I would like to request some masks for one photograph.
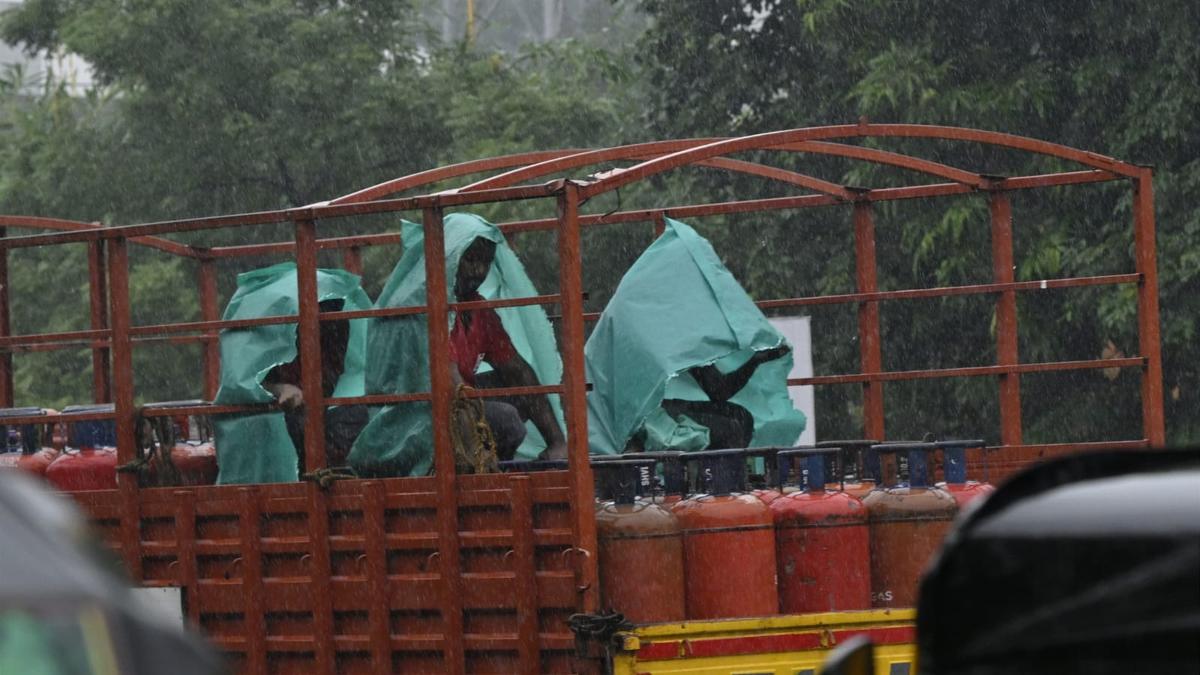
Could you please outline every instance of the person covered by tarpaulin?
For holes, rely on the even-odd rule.
[[[684,223],[667,218],[665,231],[637,260],[622,279],[585,345],[586,377],[593,387],[589,395],[589,444],[593,454],[618,454],[629,448],[696,450],[712,447],[746,447],[792,445],[803,431],[807,420],[790,402],[786,380],[792,365],[790,347],[721,262],[709,242]]]
[[[303,406],[307,404],[299,387],[300,367],[296,323],[221,330],[221,378],[215,404],[249,404],[276,403],[280,410],[218,416],[214,422],[219,471],[217,484],[291,482],[299,479],[303,455]],[[224,321],[299,314],[296,264],[284,263],[238,275],[238,286],[225,311]],[[366,320],[321,322],[323,397],[347,397],[363,395]],[[371,304],[357,276],[343,270],[319,269],[317,273],[318,300],[322,311],[370,309]],[[355,416],[366,422],[365,410],[354,406],[326,409],[326,455],[331,467],[341,463],[350,447]]]
[[[560,383],[563,370],[552,328],[542,306],[533,305],[459,312],[451,317],[450,348],[452,363],[440,367],[450,368],[454,383],[487,388]],[[536,289],[498,228],[472,214],[449,214],[443,223],[447,296],[453,302],[508,299],[538,295]],[[433,467],[432,420],[428,402],[382,406],[359,436],[350,454],[350,465],[361,475],[427,475]],[[428,332],[426,315],[374,318],[368,331],[366,389],[369,394],[396,394],[430,392]],[[485,401],[483,413],[497,442],[499,458],[557,456],[566,452],[558,397],[535,395]],[[377,309],[425,305],[426,287],[423,226],[405,220],[402,224],[403,253],[376,303]]]

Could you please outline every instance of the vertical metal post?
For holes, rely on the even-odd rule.
[[[305,444],[304,451],[306,471],[311,472],[325,468],[324,434],[324,410],[322,384],[321,351],[319,332],[319,314],[317,280],[317,250],[315,221],[300,220],[295,223],[298,303],[299,308],[298,327],[299,356],[301,367],[301,379],[305,405]]]
[[[578,186],[568,180],[558,198],[558,245],[562,318],[561,324],[564,392],[562,398],[567,431],[569,482],[571,493],[571,514],[576,546],[589,554],[580,555],[576,562],[581,568],[581,612],[595,612],[598,606],[596,547],[596,527],[593,507],[594,499],[593,476],[589,461],[587,421],[587,399],[584,357],[584,335],[581,247]]]
[[[369,600],[368,619],[368,634],[372,663],[370,672],[380,675],[387,675],[393,672],[390,621],[388,571],[387,567],[386,494],[384,484],[378,481],[367,481],[362,484],[365,569],[365,574]]]
[[[1138,321],[1139,349],[1145,361],[1141,379],[1143,420],[1143,432],[1152,447],[1162,447],[1166,443],[1165,432],[1158,293],[1155,224],[1152,169],[1144,168],[1134,184],[1135,268],[1142,276],[1138,289]]]
[[[853,208],[853,216],[855,232],[856,272],[857,289],[860,294],[878,291],[874,223],[871,203],[858,201]],[[878,373],[882,371],[879,307],[877,300],[859,303],[858,312],[858,331],[861,367],[864,374]],[[884,439],[884,407],[882,382],[870,381],[863,384],[864,438]]]
[[[0,337],[7,337],[11,335],[11,326],[9,297],[8,248],[0,251]],[[13,374],[13,364],[11,351],[4,350],[0,355],[0,407],[7,408],[14,406]],[[0,239],[7,236],[6,228],[0,228]]]
[[[451,361],[449,350],[448,304],[443,223],[443,213],[441,207],[428,207],[423,210],[423,221],[429,361],[432,400],[431,407],[434,448],[434,463],[438,496],[437,514],[440,570],[442,594],[444,672],[458,674],[465,673],[464,624],[462,609],[460,555],[458,531],[458,499],[456,469],[450,432],[452,396]]]
[[[134,384],[132,368],[131,313],[129,294],[129,267],[127,241],[123,238],[115,238],[109,244],[109,289],[111,296],[111,319],[112,377],[118,464],[126,464],[136,459],[136,410],[134,404]],[[129,574],[136,583],[142,580],[142,564],[140,530],[140,508],[138,474],[134,472],[118,473],[119,489],[123,506],[120,533],[123,554]]]
[[[1010,283],[1014,281],[1014,268],[1012,214],[1010,195],[1005,192],[994,192],[988,197],[991,217],[991,237],[993,278],[996,283]],[[999,293],[996,306],[996,352],[998,365],[1015,365],[1019,362],[1016,293],[1013,289]],[[1013,446],[1022,444],[1022,431],[1020,385],[1020,375],[1013,373],[998,375],[1001,431],[1001,441],[1003,445]]]
[[[201,318],[204,321],[215,321],[220,319],[218,304],[215,261],[210,258],[200,260],[198,276]],[[216,331],[206,332],[203,344],[204,387],[203,396],[208,401],[215,399],[220,379],[220,359],[219,336]]]
[[[105,241],[97,240],[88,243],[89,292],[90,300],[90,325],[93,330],[102,330],[108,327],[108,315],[107,290],[105,268]],[[110,387],[110,346],[94,346],[92,350],[93,395],[95,403],[106,403],[112,401],[112,393]]]
[[[537,594],[535,534],[534,529],[534,508],[531,481],[529,475],[513,475],[508,479],[511,493],[511,527],[513,535],[513,569],[516,600],[519,672],[529,675],[535,675],[540,672],[539,626]]]
[[[324,393],[322,387],[322,376],[317,275],[317,256],[316,223],[311,220],[298,220],[295,224],[296,240],[299,356],[301,365],[301,381],[305,404],[305,469],[310,473],[324,469],[326,462],[324,447]],[[331,590],[332,569],[329,536],[329,515],[327,494],[314,479],[307,484],[307,510],[311,560],[309,567],[312,599],[315,672],[334,675],[336,667],[336,653],[333,638],[334,627]]]
[[[654,225],[655,239],[662,236],[666,228],[666,218],[664,213],[660,211],[655,214],[654,219]]]
[[[345,270],[361,277],[363,268],[362,259],[362,247],[354,246],[342,250],[343,266]]]

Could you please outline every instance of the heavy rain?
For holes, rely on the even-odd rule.
[[[1200,669],[1200,455],[1200,296],[1200,5],[1185,0],[967,3],[944,0],[242,0],[0,0],[0,547],[0,673],[544,673],[1193,672]]]

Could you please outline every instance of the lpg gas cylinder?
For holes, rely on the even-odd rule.
[[[780,458],[804,457],[807,464],[806,488],[783,496],[769,504],[776,526],[776,548],[781,612],[802,613],[870,609],[871,595],[867,511],[861,501],[841,491],[826,488],[827,459],[837,456],[838,448],[785,450],[779,453]]]
[[[117,487],[116,475],[117,455],[115,444],[115,428],[112,420],[90,420],[70,423],[68,448],[50,464],[46,471],[47,480],[61,490],[69,492],[93,490],[113,489]],[[96,406],[69,406],[63,409],[63,413],[98,413],[113,412],[112,404]]]
[[[841,461],[844,468],[843,483],[841,489],[849,495],[862,499],[878,486],[880,469],[878,457],[871,449],[872,446],[879,444],[879,440],[861,439],[820,441],[816,444],[818,448],[836,447],[841,449]]]
[[[940,546],[957,512],[957,505],[950,493],[929,485],[928,470],[928,453],[937,447],[931,443],[894,443],[877,445],[872,448],[876,453],[906,453],[909,474],[907,483],[900,482],[898,474],[895,482],[872,491],[863,501],[869,514],[872,603],[874,607],[915,607],[919,580],[928,562]]]
[[[51,447],[42,447],[42,441],[50,442],[49,424],[21,424],[17,426],[0,426],[7,443],[7,451],[0,455],[0,468],[18,468],[39,476],[44,476],[47,467],[58,456],[58,450]],[[52,410],[34,407],[0,409],[0,421],[20,417],[41,417],[56,412]]]
[[[709,619],[774,615],[779,611],[775,567],[773,522],[769,508],[753,495],[742,493],[746,464],[741,451],[737,449],[689,453],[684,457],[688,461],[702,461],[709,493],[692,496],[675,504],[673,509],[683,530],[687,613],[688,619]]]
[[[215,483],[218,472],[215,447],[211,441],[198,442],[194,441],[176,442],[171,451],[171,459],[179,475],[179,485],[188,486],[211,485]]]
[[[17,467],[32,474],[44,477],[48,468],[61,453],[57,449],[50,447],[43,447],[31,453],[21,453],[20,458],[17,463]]]
[[[780,450],[779,448],[749,448],[744,451],[745,456],[749,462],[758,466],[750,470],[754,472],[751,493],[768,505],[783,494],[777,475],[776,457]]]
[[[936,442],[936,446],[943,451],[943,473],[946,481],[937,484],[937,487],[945,490],[951,494],[960,508],[975,499],[994,492],[994,486],[986,482],[968,481],[966,469],[966,449],[971,448],[985,448],[986,442],[982,440],[947,440]]]
[[[597,506],[596,516],[601,599],[603,608],[617,610],[634,623],[679,621],[685,618],[683,541],[678,520],[669,510],[651,501],[645,493],[655,462],[652,458],[592,463],[600,480],[601,491],[608,499]]]
[[[654,473],[661,477],[661,491],[654,492],[654,501],[668,507],[683,499],[687,490],[686,469],[682,457],[683,453],[679,451],[655,451],[651,452],[635,453],[637,458],[653,459],[656,463]]]

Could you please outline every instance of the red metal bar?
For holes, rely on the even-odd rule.
[[[990,196],[991,232],[993,277],[996,282],[1002,284],[1011,284],[1014,280],[1013,238],[1011,201],[1007,192],[995,192]],[[1017,310],[1015,290],[1004,290],[998,295],[996,307],[996,349],[997,365],[1016,365],[1019,360]],[[1001,430],[1001,442],[1006,445],[1021,445],[1022,439],[1020,385],[1019,374],[1006,372],[998,377]]]
[[[11,335],[11,318],[9,300],[9,288],[8,251],[0,251],[0,338],[5,338]],[[0,407],[9,408],[14,406],[13,362],[11,353],[0,353]],[[0,239],[7,236],[6,228],[0,226]]]
[[[877,280],[874,224],[871,204],[866,203],[856,203],[853,208],[855,237],[856,285],[860,293],[873,293],[877,291]],[[879,306],[877,301],[866,301],[859,304],[858,313],[858,333],[862,374],[875,374],[882,372],[882,350],[880,336]],[[882,382],[875,379],[864,380],[863,394],[864,438],[884,438],[884,408]]]
[[[342,254],[343,268],[347,271],[361,277],[362,273],[362,251],[360,246],[353,246],[348,248],[342,249]]]
[[[594,498],[593,478],[589,460],[587,421],[587,399],[585,375],[582,270],[579,213],[579,186],[568,181],[558,201],[560,227],[558,233],[558,249],[562,317],[561,325],[564,393],[562,399],[567,431],[569,478],[571,494],[572,525],[577,548],[585,551],[576,562],[582,570],[580,611],[592,613],[598,608],[596,526],[593,508]]]
[[[1161,353],[1156,252],[1155,219],[1153,197],[1153,171],[1147,168],[1141,170],[1134,186],[1134,240],[1136,269],[1144,276],[1138,292],[1138,317],[1139,349],[1146,360],[1141,380],[1144,434],[1153,447],[1162,447],[1166,444],[1163,402]]]
[[[0,226],[7,226],[31,229],[46,229],[69,232],[85,230],[94,230],[103,226],[99,223],[27,216],[0,216]],[[199,253],[189,246],[168,240],[154,237],[139,237],[129,240],[133,243],[164,251],[176,255],[193,258],[198,257]],[[0,234],[0,239],[5,235]]]
[[[666,215],[661,211],[659,211],[657,216],[653,219],[654,225],[654,231],[656,239],[664,234],[666,227]]]
[[[771,149],[836,156],[862,160],[878,164],[894,166],[946,179],[976,188],[984,187],[989,181],[978,174],[939,163],[918,158],[862,146],[814,141],[808,141],[782,146],[778,146]]]
[[[1026,281],[919,289],[914,289],[792,298],[757,301],[756,305],[763,309],[774,309],[794,307],[857,303],[872,301],[904,300],[1023,291],[1034,291],[1091,286],[1140,283],[1142,276],[1137,273],[1128,274]]]
[[[1020,374],[1090,369],[1137,367],[1144,367],[1145,358],[1135,356],[1123,358],[1003,365],[884,372],[821,376],[787,379],[790,386],[842,384],[942,378],[984,376],[998,376],[1008,374]]]
[[[277,254],[293,254],[295,249],[293,241],[285,242],[217,247],[208,250],[208,255],[217,258],[228,258]],[[341,249],[402,243],[401,233],[381,233],[321,239],[317,240],[319,250]]]
[[[0,347],[46,343],[91,340],[99,338],[107,339],[111,331],[107,330],[94,330],[11,336],[0,338]]]
[[[239,488],[239,525],[241,564],[241,589],[244,600],[243,609],[243,628],[245,635],[245,673],[267,673],[266,612],[263,581],[262,546],[261,534],[262,514],[257,488]]]
[[[368,619],[370,648],[372,660],[371,672],[377,675],[388,675],[392,673],[390,616],[386,542],[386,497],[384,485],[378,481],[368,481],[363,484],[363,522],[365,541],[364,559],[369,601]]]
[[[198,277],[201,317],[203,321],[216,321],[220,318],[218,304],[215,263],[211,258],[200,261]],[[204,398],[208,400],[215,399],[220,380],[220,358],[219,335],[214,331],[209,331],[203,338]]]
[[[111,296],[112,356],[113,367],[112,380],[115,409],[115,425],[118,464],[126,464],[136,459],[136,416],[132,362],[132,346],[129,333],[131,314],[129,295],[129,270],[127,244],[126,240],[118,238],[109,242],[109,287]],[[120,528],[122,552],[129,574],[134,581],[141,582],[143,574],[141,544],[140,504],[138,474],[125,472],[118,474],[118,486],[123,507]]]
[[[177,569],[175,582],[193,599],[198,590],[198,577],[196,555],[196,514],[195,503],[196,493],[192,490],[180,490],[174,492],[176,557]],[[193,600],[186,607],[189,627],[194,630],[199,628],[200,624],[199,604]]]
[[[565,385],[538,385],[536,386],[529,386],[494,388],[464,390],[461,394],[464,398],[488,398],[493,397],[516,396],[562,394],[566,391]]]
[[[511,528],[513,535],[513,567],[517,620],[518,649],[520,672],[529,675],[537,675],[540,671],[538,602],[537,597],[536,560],[533,499],[530,478],[526,475],[510,475],[509,480],[511,495]]]
[[[105,243],[100,240],[88,243],[89,294],[90,298],[90,324],[93,331],[103,331],[107,333],[108,324],[107,287],[105,281]],[[110,376],[110,350],[103,346],[95,346],[92,350],[93,397],[96,403],[106,403],[111,401]]]
[[[509,307],[515,307],[557,303],[561,301],[561,294],[544,294],[541,295],[507,299],[487,300],[449,303],[449,309],[456,312]]]
[[[330,522],[329,499],[324,490],[316,481],[310,481],[307,485],[308,528],[311,559],[309,569],[313,619],[313,640],[315,648],[315,672],[327,675],[337,675],[337,664],[334,637],[334,624],[332,590],[332,568],[329,533]],[[318,406],[305,406],[309,422],[314,408],[323,419],[323,410]],[[306,430],[306,448],[313,447],[308,435],[311,431],[311,424]],[[316,440],[323,451],[324,438],[323,434]],[[324,452],[321,452],[320,468],[324,468]],[[298,244],[298,251],[304,249],[309,244]],[[315,245],[311,248],[315,255]],[[310,464],[309,471],[313,470]]]
[[[319,333],[317,272],[316,225],[312,220],[299,220],[295,224],[297,257],[297,282],[299,313],[298,333],[299,351],[298,357],[301,365],[301,380],[304,399],[309,405],[304,406],[305,432],[304,446],[305,470],[310,473],[325,468],[324,436],[324,407],[315,403],[323,398],[322,385],[322,357]]]
[[[424,245],[428,315],[429,364],[432,393],[431,409],[434,447],[434,462],[438,495],[437,519],[438,523],[438,547],[442,595],[440,604],[443,618],[443,671],[457,675],[465,672],[464,622],[461,591],[462,587],[458,530],[458,497],[454,453],[450,438],[451,400],[453,395],[450,368],[447,286],[445,263],[443,216],[441,208],[426,208],[423,213]]]
[[[580,215],[581,225],[587,227],[596,225],[635,222],[652,222],[663,214],[678,219],[764,211],[825,207],[841,204],[841,200],[828,195],[801,195],[803,196],[720,202],[711,204],[685,205],[661,208],[621,211],[599,215]],[[926,185],[872,189],[863,193],[858,199],[873,202],[880,202],[966,194],[978,191],[973,187],[956,182]],[[1011,190],[1108,181],[1115,179],[1113,174],[1101,171],[1084,171],[1047,175],[1004,179],[993,184],[992,188]],[[506,233],[555,229],[557,221],[553,217],[512,222],[499,225],[500,229]]]

